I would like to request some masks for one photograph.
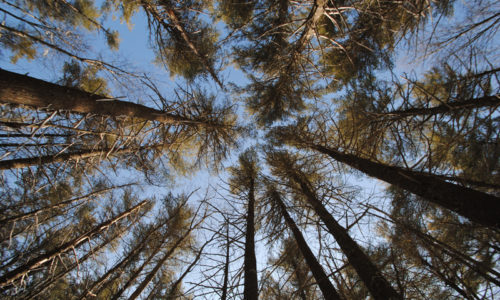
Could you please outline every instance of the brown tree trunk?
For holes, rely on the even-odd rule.
[[[0,102],[28,106],[40,109],[55,110],[62,110],[77,113],[101,115],[106,115],[114,117],[131,117],[171,124],[199,124],[199,122],[176,115],[142,105],[93,94],[75,88],[62,86],[19,74],[0,69]]]
[[[299,248],[315,279],[325,299],[332,300],[341,299],[339,295],[330,281],[328,277],[312,252],[299,229],[287,211],[285,205],[281,199],[280,195],[276,193],[273,197],[279,207],[287,225],[292,232]]]
[[[383,117],[387,117],[390,119],[397,119],[405,117],[414,116],[429,116],[461,110],[468,109],[480,108],[485,107],[496,107],[500,105],[500,95],[493,95],[491,96],[486,96],[478,98],[471,99],[463,101],[457,101],[446,103],[441,104],[437,106],[428,108],[412,108],[404,110],[400,110],[384,113],[380,115]]]
[[[415,172],[398,167],[390,166],[375,162],[350,154],[345,154],[330,148],[317,145],[310,145],[311,148],[325,154],[338,161],[348,165],[363,172],[368,175],[384,181],[422,197],[429,201],[444,207],[477,223],[485,226],[500,227],[500,198],[478,191],[441,180],[433,176],[427,176],[419,172]]]
[[[244,300],[258,300],[258,287],[257,274],[255,250],[255,234],[254,213],[255,207],[254,182],[254,178],[250,178],[250,186],[248,196],[248,205],[246,223],[246,236],[245,243],[244,266],[244,274],[245,278],[244,287]]]
[[[44,254],[30,260],[25,264],[13,270],[6,273],[0,277],[0,287],[2,287],[10,284],[19,278],[27,275],[30,271],[51,261],[59,255],[71,249],[76,248],[94,236],[120,220],[128,216],[141,207],[145,205],[148,201],[143,201],[112,219],[102,223],[98,226],[84,234]]]
[[[349,235],[346,229],[339,225],[323,205],[317,198],[315,193],[306,179],[302,178],[301,174],[297,172],[290,172],[292,180],[299,184],[302,192],[306,197],[309,203],[334,237],[340,247],[350,263],[354,268],[374,298],[382,300],[397,299],[403,299],[393,288],[383,276],[376,266],[360,247]]]
[[[38,157],[20,158],[0,161],[0,170],[18,169],[38,165],[49,164],[53,163],[64,162],[71,160],[77,160],[84,159],[101,156],[105,157],[109,154],[122,154],[131,153],[143,150],[152,149],[159,146],[150,146],[138,148],[127,148],[116,150],[109,148],[110,149],[90,150],[85,150],[74,152],[40,156]]]

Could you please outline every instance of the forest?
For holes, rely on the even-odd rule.
[[[223,299],[328,300],[393,299],[500,299],[500,2],[492,0],[185,0],[0,0],[0,299]]]

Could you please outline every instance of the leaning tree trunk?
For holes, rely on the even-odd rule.
[[[139,256],[140,252],[146,247],[148,239],[151,237],[154,232],[164,225],[164,222],[161,222],[154,227],[149,230],[141,239],[139,243],[131,250],[125,258],[124,258],[112,268],[110,269],[104,274],[88,288],[81,295],[80,299],[86,299],[89,295],[94,294],[98,295],[101,290],[110,282],[106,282],[111,276],[116,275],[123,272],[123,269],[131,263],[135,258]],[[93,292],[97,288],[97,292]]]
[[[143,281],[141,283],[132,294],[129,298],[129,300],[133,300],[137,298],[144,290],[147,286],[151,282],[158,271],[163,265],[168,258],[174,253],[184,240],[188,237],[191,232],[193,228],[190,228],[182,237],[178,239],[174,245],[170,248],[158,262],[155,266],[152,271],[150,271]]]
[[[171,124],[198,124],[199,122],[184,117],[159,110],[142,105],[94,94],[70,87],[62,86],[19,74],[0,69],[0,102],[28,106],[40,109],[57,110],[62,110],[77,113],[101,115],[105,115],[115,117],[131,117]]]
[[[488,107],[494,108],[500,105],[500,95],[499,94],[470,99],[463,101],[456,101],[440,104],[440,105],[428,108],[411,108],[404,110],[398,110],[384,113],[380,114],[381,119],[386,119],[395,120],[407,117],[414,116],[429,116],[446,113],[462,110],[469,109]]]
[[[90,150],[84,150],[75,152],[47,155],[37,157],[21,158],[0,161],[0,170],[18,169],[38,165],[49,164],[53,163],[64,162],[71,160],[78,160],[101,156],[106,157],[110,154],[122,154],[138,152],[144,150],[152,149],[160,146],[155,145],[153,146],[149,146],[138,148],[127,148],[116,150],[110,148],[106,149]]]
[[[77,248],[94,236],[117,222],[133,213],[136,210],[145,205],[148,201],[144,200],[135,206],[112,219],[102,223],[100,225],[72,240],[67,242],[60,246],[37,257],[30,260],[22,266],[20,266],[13,270],[6,273],[0,277],[0,287],[12,284],[17,279],[26,276],[30,271],[43,265],[51,261],[59,255],[66,252],[71,249]]]
[[[377,163],[355,155],[342,153],[333,149],[318,145],[310,145],[309,147],[327,155],[336,160],[346,164],[363,172],[368,175],[384,181],[422,197],[429,201],[444,207],[477,223],[482,225],[500,228],[500,198],[495,196],[441,180],[431,175],[427,176],[420,172],[415,172],[398,167],[390,166],[381,163]]]
[[[103,189],[89,193],[85,195],[60,202],[53,205],[41,208],[34,210],[21,214],[5,218],[0,220],[0,228],[8,224],[6,223],[16,222],[20,220],[23,220],[28,218],[33,217],[43,212],[56,209],[60,209],[65,207],[75,202],[82,200],[87,199],[91,197],[114,189],[129,186],[132,184],[124,184],[126,185],[115,186],[107,188],[103,188]]]
[[[244,300],[258,300],[258,291],[257,272],[256,267],[255,244],[255,234],[254,213],[255,207],[254,182],[254,178],[250,178],[250,183],[248,197],[248,208],[246,222],[246,236],[245,243],[244,266],[244,274],[245,278],[244,289]]]
[[[306,197],[309,203],[334,237],[340,247],[350,263],[375,299],[385,300],[392,299],[402,299],[402,297],[398,294],[384,277],[378,268],[364,252],[361,248],[349,235],[346,229],[341,226],[337,222],[317,198],[309,183],[296,172],[291,172],[292,180],[299,184],[302,192]]]
[[[51,276],[46,280],[35,286],[29,288],[29,292],[19,297],[26,300],[30,300],[35,298],[48,289],[60,279],[64,277],[64,276],[77,268],[89,258],[94,257],[96,253],[109,244],[113,240],[109,240],[102,243],[97,246],[73,263],[67,267],[63,267],[61,271],[57,272],[57,274]]]
[[[278,205],[284,218],[287,225],[289,227],[293,234],[300,250],[314,277],[316,282],[319,286],[322,293],[325,299],[332,300],[341,299],[339,295],[330,281],[328,277],[312,252],[299,229],[289,214],[280,196],[275,192],[273,196],[274,200]]]

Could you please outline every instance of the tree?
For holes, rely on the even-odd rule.
[[[401,297],[384,277],[376,266],[353,239],[349,235],[343,227],[339,225],[317,197],[311,184],[308,180],[304,173],[297,169],[292,156],[284,152],[268,152],[267,162],[273,167],[273,172],[277,175],[297,185],[297,189],[305,196],[309,204],[324,223],[339,245],[351,264],[352,264],[370,292],[372,296],[378,299],[400,299]]]
[[[287,225],[294,237],[298,247],[309,267],[316,281],[320,288],[325,299],[341,299],[341,298],[333,286],[319,263],[312,252],[299,229],[289,214],[284,203],[275,187],[271,186],[267,193],[281,213]],[[296,270],[296,275],[300,284],[304,285],[303,279],[300,278],[300,270]],[[301,294],[302,299],[306,299],[304,291],[302,289]],[[299,286],[300,290],[304,287]],[[287,254],[291,256],[295,254]]]
[[[244,299],[254,300],[258,299],[258,290],[257,271],[255,251],[255,205],[256,183],[259,167],[255,150],[249,149],[239,156],[239,167],[233,167],[230,171],[232,175],[230,183],[233,194],[246,194],[247,202],[246,224],[245,239],[244,272],[245,279],[244,290]]]
[[[427,200],[437,204],[468,218],[477,223],[486,226],[498,227],[499,213],[498,209],[500,204],[498,197],[465,187],[447,182],[436,177],[398,167],[391,166],[369,160],[356,155],[343,153],[335,149],[305,140],[308,137],[301,137],[297,135],[295,129],[292,134],[288,133],[291,128],[282,128],[275,135],[287,139],[292,143],[300,147],[311,149],[327,155],[336,160],[359,170],[368,175],[387,182],[411,192],[422,197]]]

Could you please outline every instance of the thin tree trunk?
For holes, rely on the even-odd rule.
[[[36,215],[45,211],[62,208],[72,203],[89,198],[90,197],[112,190],[116,188],[120,188],[132,185],[133,184],[124,184],[126,185],[115,186],[107,188],[92,192],[80,197],[78,197],[57,203],[51,206],[45,207],[21,214],[0,220],[0,227],[4,227],[7,223],[22,220]]]
[[[222,293],[221,300],[226,300],[227,298],[228,284],[229,278],[229,274],[230,254],[230,249],[229,228],[229,223],[226,223],[226,253],[225,258],[224,273],[224,277],[222,289]]]
[[[402,299],[402,297],[398,294],[384,277],[378,268],[364,252],[361,248],[349,235],[346,229],[339,225],[323,205],[317,198],[309,183],[296,172],[290,172],[292,180],[299,184],[303,194],[305,195],[309,203],[334,237],[340,247],[346,256],[349,262],[354,268],[374,298],[382,300],[395,299]]]
[[[255,226],[254,213],[255,208],[254,181],[254,177],[250,178],[250,183],[248,197],[248,205],[246,223],[246,236],[245,243],[244,266],[244,274],[245,278],[244,287],[244,300],[258,300],[258,289],[257,274],[255,250]]]
[[[89,295],[93,294],[95,289],[98,288],[98,290],[94,293],[98,295],[101,290],[107,285],[105,281],[112,276],[123,272],[122,270],[128,265],[129,265],[132,260],[139,255],[142,250],[146,247],[146,243],[153,233],[165,224],[165,222],[161,222],[161,223],[152,228],[143,236],[141,240],[132,251],[130,251],[128,255],[107,272],[101,276],[101,277],[82,293],[81,299],[86,299]]]
[[[175,244],[170,248],[158,262],[153,269],[145,278],[129,298],[129,300],[133,300],[137,298],[144,290],[147,286],[151,282],[158,271],[163,265],[166,261],[177,249],[184,240],[188,237],[191,232],[193,228],[190,228],[181,238],[177,240]]]
[[[70,87],[62,86],[19,74],[0,69],[0,102],[20,105],[24,105],[40,109],[57,110],[63,110],[77,113],[101,115],[106,115],[114,117],[131,117],[171,124],[199,124],[200,122],[135,103],[119,100],[94,94]]]
[[[161,251],[163,243],[158,243],[158,245],[154,248],[152,252],[148,257],[137,270],[134,271],[134,272],[124,285],[114,294],[112,300],[116,300],[120,298],[120,297],[133,283],[139,276],[142,271],[156,255],[158,253]]]
[[[398,119],[411,116],[429,116],[446,113],[459,110],[479,108],[486,107],[496,107],[500,105],[500,95],[496,94],[498,95],[486,96],[467,100],[463,101],[457,101],[446,103],[441,104],[437,106],[428,108],[409,108],[411,109],[393,111],[381,114],[380,114],[383,118],[387,117],[390,119]]]
[[[286,209],[285,205],[281,199],[280,194],[279,196],[276,191],[273,197],[280,208],[282,214],[288,227],[289,227],[293,234],[300,250],[314,277],[325,299],[332,300],[341,299],[339,295],[330,281],[328,277],[312,252],[299,229],[291,217]]]
[[[34,287],[30,287],[30,293],[24,296],[19,297],[26,300],[30,300],[38,296],[53,285],[56,282],[67,274],[72,271],[85,261],[96,253],[112,241],[106,241],[96,247],[87,253],[82,257],[78,259],[78,261],[72,264],[68,267],[63,269],[54,276],[49,276],[48,280],[45,281],[38,285]]]
[[[20,158],[0,161],[0,170],[18,169],[38,165],[49,164],[68,161],[73,160],[78,160],[101,156],[106,157],[110,154],[115,154],[113,155],[131,153],[137,152],[143,150],[152,149],[160,146],[156,145],[154,146],[149,146],[138,148],[127,148],[116,150],[112,149],[112,148],[96,150],[85,150],[74,152],[40,156],[38,157]]]
[[[335,150],[318,145],[310,145],[311,148],[325,154],[338,161],[348,165],[363,172],[368,175],[384,181],[422,197],[429,201],[444,207],[477,223],[482,225],[500,228],[500,198],[475,190],[441,180],[433,176],[427,176],[419,172],[415,172],[398,167],[390,166],[375,162],[350,154],[345,154]]]
[[[30,271],[51,261],[59,255],[71,249],[76,248],[95,235],[99,233],[117,222],[133,213],[136,210],[145,205],[148,201],[143,201],[114,218],[102,223],[98,226],[84,234],[44,254],[30,260],[25,264],[13,270],[6,273],[0,277],[0,287],[8,285],[12,283],[17,279],[26,276]]]

